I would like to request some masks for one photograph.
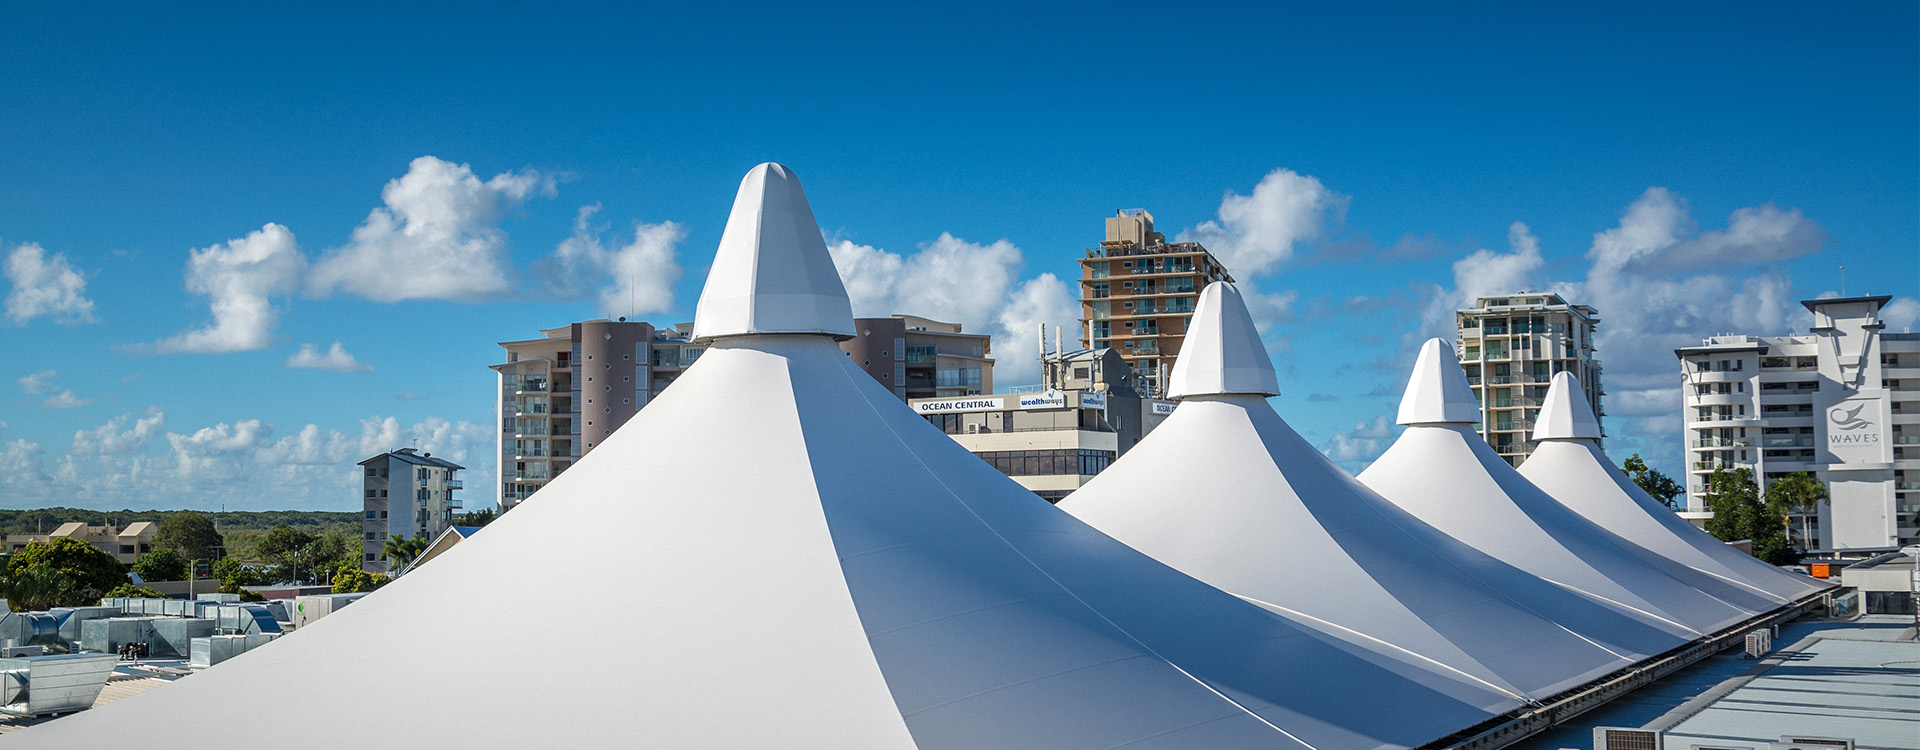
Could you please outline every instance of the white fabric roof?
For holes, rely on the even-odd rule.
[[[1464,421],[1410,423],[1395,443],[1358,478],[1395,504],[1450,535],[1505,562],[1638,615],[1687,639],[1714,633],[1748,619],[1758,612],[1717,598],[1682,581],[1683,567],[1618,537],[1567,509],[1522,477],[1474,431],[1471,416]],[[1467,390],[1462,371],[1450,348],[1429,341],[1423,349],[1412,383],[1458,380],[1459,388],[1444,384],[1440,390],[1450,400]]]
[[[286,727],[340,725],[394,747],[1192,748],[1197,747],[1361,750],[1418,746],[1477,723],[1506,702],[1502,695],[1355,649],[1177,573],[1053,508],[961,448],[851,363],[827,335],[723,335],[677,383],[539,494],[427,566],[266,648],[140,696],[5,736],[0,745],[83,748],[137,731],[145,748],[204,747],[204,735],[149,730],[185,719],[217,717],[224,732],[271,735],[288,747],[334,747],[337,732],[285,732]],[[837,277],[780,293],[845,297]],[[826,252],[812,243],[771,243],[759,253]],[[768,259],[753,268],[811,267],[822,259]],[[751,300],[755,326],[787,327]],[[540,592],[539,601],[498,599],[495,592]],[[823,329],[850,327],[850,321],[818,319]],[[738,279],[713,280],[732,294]]]
[[[1463,377],[1445,377],[1443,369],[1437,366],[1445,358],[1457,364],[1451,349],[1441,339],[1433,338],[1423,344],[1397,414],[1397,422],[1403,425],[1445,423],[1471,423],[1479,420],[1479,413],[1470,387]]]
[[[1215,282],[1203,289],[1196,304],[1194,316],[1183,338],[1178,359],[1168,382],[1169,398],[1215,394],[1252,394],[1270,396],[1279,394],[1276,374],[1249,313],[1236,286],[1227,282]],[[1197,325],[1204,317],[1206,324]]]
[[[1361,485],[1293,431],[1262,397],[1242,394],[1186,396],[1180,408],[1126,455],[1058,505],[1090,525],[1196,578],[1383,654],[1487,684],[1517,697],[1543,699],[1675,646],[1675,638],[1482,554],[1424,524]],[[1221,375],[1198,370],[1269,359],[1258,337],[1248,337],[1208,358],[1189,358],[1184,349],[1172,375],[1174,382],[1219,382]],[[1244,304],[1226,283],[1214,283],[1203,292],[1187,335],[1216,340],[1220,325],[1246,316]],[[1574,623],[1612,641],[1604,648],[1555,622]]]
[[[1731,547],[1689,523],[1639,487],[1603,454],[1595,437],[1578,428],[1581,416],[1592,422],[1592,411],[1578,380],[1563,372],[1554,380],[1541,413],[1571,413],[1573,430],[1560,421],[1544,422],[1534,435],[1540,443],[1518,472],[1574,512],[1637,545],[1731,586],[1744,589],[1758,601],[1779,604],[1830,588],[1832,584],[1785,571]]]

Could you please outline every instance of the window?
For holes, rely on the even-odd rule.
[[[372,519],[376,518],[376,511],[369,510],[365,512],[365,518]]]
[[[388,511],[383,510],[379,512],[379,518],[384,519],[388,517]]]

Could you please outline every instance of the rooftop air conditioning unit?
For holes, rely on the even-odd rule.
[[[1597,726],[1593,729],[1594,737],[1593,746],[1594,750],[1664,750],[1664,734],[1659,731],[1634,728]]]
[[[1855,743],[1853,739],[1820,737],[1804,737],[1782,736],[1780,742],[1771,744],[1771,750],[1855,750]]]
[[[1772,651],[1772,632],[1768,629],[1760,629],[1748,633],[1745,637],[1745,644],[1744,657],[1748,659],[1760,659]]]

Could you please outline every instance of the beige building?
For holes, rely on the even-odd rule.
[[[1811,472],[1827,487],[1831,499],[1809,512],[1792,513],[1787,527],[1796,544],[1816,553],[1858,553],[1890,550],[1920,541],[1920,333],[1885,333],[1879,313],[1891,296],[1867,296],[1803,301],[1815,321],[1807,335],[1781,336],[1716,335],[1697,346],[1677,349],[1683,380],[1683,430],[1687,455],[1687,517],[1699,523],[1713,514],[1704,497],[1708,478],[1715,470],[1748,468],[1760,482],[1770,482],[1788,473]]]
[[[1081,259],[1082,345],[1093,350],[1111,347],[1137,371],[1142,395],[1160,396],[1178,354],[1199,293],[1211,281],[1233,281],[1229,273],[1201,244],[1192,242],[1167,243],[1163,234],[1153,230],[1153,216],[1143,209],[1122,210],[1106,220],[1105,240]]]
[[[20,552],[30,543],[45,544],[56,538],[75,538],[114,556],[122,564],[131,564],[141,555],[151,550],[153,540],[157,533],[157,524],[141,520],[121,528],[111,525],[91,525],[81,522],[64,523],[49,534],[12,534],[7,536],[7,547],[10,552]]]
[[[991,342],[988,334],[963,332],[961,324],[941,322],[915,316],[897,314],[887,318],[860,318],[854,320],[856,337],[840,344],[855,363],[904,400],[986,394],[993,392]]]
[[[1129,449],[1173,411],[1174,402],[1141,397],[1135,389],[1133,368],[1114,350],[1053,353],[1043,359],[1043,385],[1002,394],[908,400],[909,406],[960,444],[1042,498],[1055,503],[1083,485]]]
[[[692,342],[689,323],[663,330],[647,323],[598,319],[542,331],[543,338],[501,342],[507,361],[490,367],[498,374],[497,426],[499,464],[495,496],[502,512],[512,509],[591,450],[670,384],[707,348]]]
[[[1604,417],[1601,363],[1596,356],[1593,337],[1599,321],[1596,310],[1586,305],[1570,304],[1557,294],[1525,292],[1512,295],[1478,298],[1474,307],[1457,310],[1456,351],[1480,407],[1478,430],[1500,456],[1516,467],[1533,451],[1532,428],[1554,374],[1565,371],[1578,378],[1598,418]]]
[[[393,535],[409,538],[435,539],[450,525],[454,512],[463,509],[463,501],[455,496],[455,492],[463,488],[463,481],[457,474],[464,466],[409,448],[401,448],[359,462],[363,469],[363,571],[389,573],[389,561],[384,552],[387,539]]]

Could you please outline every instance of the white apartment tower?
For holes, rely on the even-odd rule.
[[[1512,295],[1478,298],[1474,307],[1457,310],[1456,351],[1480,407],[1480,421],[1476,428],[1500,456],[1516,467],[1533,451],[1532,428],[1554,374],[1565,371],[1578,378],[1598,418],[1605,415],[1602,405],[1601,362],[1596,358],[1593,339],[1600,318],[1591,306],[1570,304],[1557,294],[1524,292]]]
[[[1812,552],[1849,553],[1891,549],[1920,540],[1920,333],[1886,334],[1878,313],[1891,296],[1863,296],[1804,301],[1815,320],[1808,335],[1773,337],[1732,335],[1709,337],[1702,345],[1676,350],[1684,379],[1683,429],[1687,455],[1687,517],[1699,523],[1712,514],[1703,497],[1708,476],[1716,469],[1748,468],[1764,483],[1793,472],[1812,472],[1828,489],[1831,499],[1811,514],[1796,514],[1788,527],[1796,542]],[[1803,527],[1810,528],[1812,539],[1802,539]]]
[[[450,525],[453,513],[463,507],[462,501],[454,496],[455,491],[463,488],[463,480],[456,474],[465,467],[409,447],[374,456],[359,463],[363,468],[363,571],[389,573],[389,562],[384,552],[388,536],[435,538]]]
[[[497,428],[498,463],[497,500],[501,513],[512,509],[604,440],[698,359],[707,347],[692,343],[689,324],[663,330],[643,322],[598,319],[542,331],[543,338],[500,342],[507,354],[505,363],[490,366],[498,373]]]

